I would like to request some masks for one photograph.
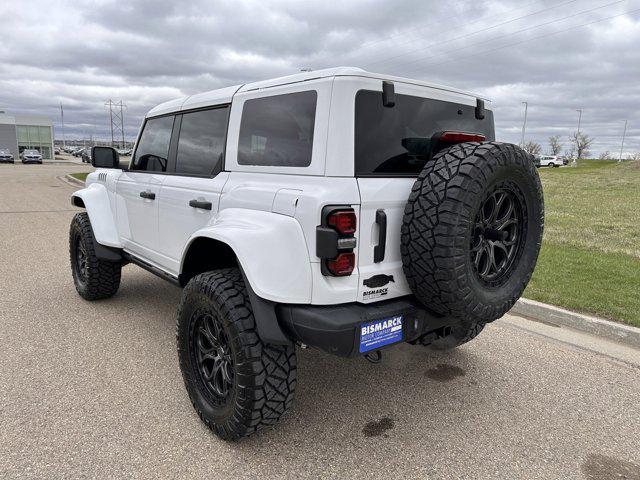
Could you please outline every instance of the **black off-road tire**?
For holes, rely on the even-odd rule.
[[[450,334],[445,337],[439,338],[428,345],[428,348],[434,350],[447,350],[455,348],[474,339],[484,328],[486,324],[485,322],[462,321],[460,324],[453,326]]]
[[[194,408],[206,426],[222,439],[234,441],[250,435],[263,428],[276,424],[292,404],[296,382],[296,355],[294,345],[272,345],[261,342],[244,282],[240,270],[233,268],[203,273],[192,278],[184,289],[178,310],[176,332],[179,363],[187,391]],[[220,338],[224,338],[228,344],[230,352],[228,365],[233,369],[232,382],[228,382],[228,391],[224,397],[208,386],[198,360],[202,358],[201,346],[203,341],[196,330],[203,315],[211,315],[221,328]]]
[[[120,285],[122,264],[118,262],[103,261],[96,256],[94,244],[95,239],[89,218],[86,212],[75,214],[70,226],[69,241],[70,260],[73,279],[77,291],[81,297],[87,300],[95,300],[109,298],[116,293]],[[83,250],[83,257],[87,262],[81,268],[78,249]]]
[[[427,163],[415,182],[405,209],[401,233],[401,250],[405,275],[414,294],[430,310],[460,322],[449,339],[438,343],[455,346],[469,340],[477,335],[486,323],[501,317],[512,307],[524,290],[530,279],[536,263],[542,239],[544,216],[542,187],[534,164],[533,157],[515,145],[495,142],[457,144],[439,152]],[[492,194],[501,189],[509,193],[514,211],[520,210],[520,221],[514,221],[508,232],[497,232],[497,228],[478,231],[478,218],[485,222],[485,209]],[[496,274],[495,280],[488,281],[489,275],[483,276],[472,256],[478,250],[471,241],[481,241],[494,251],[495,241],[516,245],[515,238],[523,240],[513,250],[509,247],[509,261],[504,261],[502,277]],[[497,219],[501,206],[495,206],[495,219],[490,219],[493,213],[487,214],[486,225]],[[501,239],[488,239],[497,234],[505,234]]]

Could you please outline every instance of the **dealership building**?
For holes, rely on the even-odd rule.
[[[26,149],[34,149],[39,151],[42,155],[44,159],[54,159],[54,151],[53,122],[49,117],[32,115],[10,115],[0,112],[0,149],[9,149],[16,159],[18,159],[19,153]]]

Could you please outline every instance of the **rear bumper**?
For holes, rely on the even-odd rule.
[[[279,324],[285,334],[294,341],[318,348],[335,355],[349,357],[360,355],[360,330],[361,324],[376,320],[403,315],[402,341],[409,342],[427,336],[439,337],[445,327],[452,326],[452,319],[433,315],[426,311],[413,296],[408,297],[369,304],[352,303],[330,306],[296,305],[277,305],[275,309]],[[397,342],[381,349],[397,344]]]

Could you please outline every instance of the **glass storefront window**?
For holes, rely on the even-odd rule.
[[[39,139],[40,143],[48,143],[52,140],[51,139],[50,127],[46,126],[40,126],[38,127],[39,133]]]
[[[38,143],[40,142],[39,137],[39,133],[38,126],[27,126],[28,130],[29,140],[30,143]]]
[[[18,142],[23,143],[27,143],[28,145],[29,141],[28,130],[26,126],[24,126],[18,125],[17,127],[16,125],[17,136]]]
[[[45,159],[53,159],[51,145],[52,138],[51,133],[51,127],[47,126],[20,125],[16,125],[16,132],[19,150],[21,152],[26,149],[34,149],[40,151]]]

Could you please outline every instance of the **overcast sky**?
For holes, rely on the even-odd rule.
[[[519,143],[523,119],[523,101],[529,102],[527,140],[533,139],[548,147],[548,136],[558,134],[566,141],[577,126],[579,108],[583,109],[581,130],[596,138],[594,154],[607,150],[618,155],[625,118],[629,121],[625,154],[640,150],[640,0],[543,0],[531,1],[486,0],[433,1],[417,0],[267,1],[159,0],[95,1],[3,0],[0,4],[0,109],[10,113],[49,114],[56,124],[56,138],[61,138],[59,103],[64,103],[66,138],[108,137],[107,99],[124,100],[127,139],[134,138],[144,113],[155,105],[169,99],[226,86],[293,73],[304,67],[316,69],[346,64],[373,71],[428,80],[469,90],[492,98],[498,139]]]

